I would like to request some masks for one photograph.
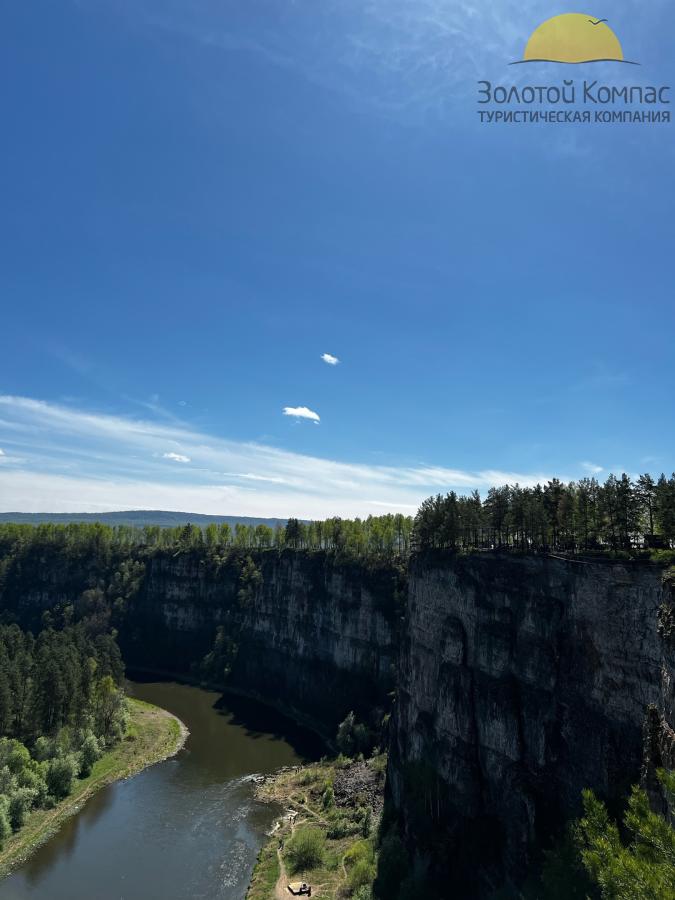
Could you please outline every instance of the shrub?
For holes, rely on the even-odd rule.
[[[365,811],[362,822],[362,833],[364,838],[369,838],[372,830],[372,809],[368,806]]]
[[[17,782],[20,787],[30,789],[33,794],[33,805],[36,807],[43,807],[48,791],[45,779],[46,769],[46,765],[31,761],[31,766],[23,770],[17,778]]]
[[[375,875],[375,867],[374,863],[370,863],[365,860],[361,860],[352,868],[348,875],[348,887],[353,892],[363,887],[372,885]]]
[[[353,710],[346,717],[340,725],[337,732],[336,741],[338,747],[341,753],[351,757],[357,754],[370,753],[374,743],[373,736],[367,726],[357,721]]]
[[[352,896],[352,900],[372,900],[373,897],[372,888],[365,885],[356,890],[356,892]]]
[[[323,861],[325,849],[325,837],[319,829],[310,826],[306,826],[298,829],[286,845],[286,855],[292,872],[296,873],[304,870],[308,870],[318,867]]]
[[[70,794],[79,766],[79,761],[73,756],[69,754],[65,756],[52,759],[48,764],[46,780],[48,791],[57,799],[63,799]]]
[[[330,821],[327,830],[327,837],[333,840],[342,838],[350,834],[353,830],[351,823],[345,816],[337,816]]]
[[[18,740],[5,738],[0,741],[0,759],[3,765],[6,765],[13,775],[19,774],[22,770],[28,766],[31,760],[29,752],[25,746]]]
[[[57,754],[53,740],[45,736],[40,736],[37,739],[33,748],[33,759],[40,761],[46,761],[52,758]]]
[[[15,831],[19,830],[25,822],[25,818],[33,803],[34,795],[30,788],[19,788],[10,796],[9,800],[8,815],[11,828]]]
[[[344,862],[347,873],[347,883],[349,890],[353,893],[366,886],[370,887],[375,877],[375,855],[372,843],[365,839],[354,844],[345,854]]]
[[[16,786],[16,779],[7,766],[5,765],[0,768],[0,794],[5,795],[12,793]]]
[[[99,758],[101,754],[99,743],[97,739],[93,733],[89,732],[84,738],[80,750],[80,764],[79,775],[83,778],[88,776],[91,772],[94,764]]]
[[[332,786],[328,784],[325,789],[322,795],[322,805],[324,809],[331,809],[335,806],[334,793]]]
[[[5,840],[10,836],[12,831],[9,819],[7,805],[5,804],[0,805],[0,851],[4,846]]]

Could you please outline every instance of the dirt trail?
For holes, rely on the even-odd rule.
[[[279,865],[280,875],[275,887],[275,900],[288,900],[289,894],[287,887],[288,883],[287,876],[282,856],[280,849],[277,849],[277,854]]]

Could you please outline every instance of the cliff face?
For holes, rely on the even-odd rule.
[[[658,626],[665,597],[662,571],[656,567],[481,555],[417,558],[411,563],[407,624],[402,643],[398,703],[390,766],[390,791],[402,814],[410,844],[459,881],[459,896],[473,896],[523,876],[538,843],[579,810],[581,789],[590,787],[611,800],[640,778],[643,755],[643,728],[649,703],[668,717],[672,714],[672,687],[662,666],[665,650]],[[657,730],[662,741],[668,719],[659,713]]]
[[[91,549],[77,555],[49,545],[27,556],[0,563],[0,611],[5,621],[16,621],[35,632],[52,621],[58,625],[69,609],[69,616],[98,615],[119,630],[119,642],[128,668],[141,667],[186,675],[213,647],[217,626],[223,625],[228,636],[234,635],[238,650],[227,685],[253,693],[321,723],[333,736],[336,725],[352,708],[365,722],[375,709],[387,706],[395,686],[399,631],[406,590],[405,575],[394,566],[338,561],[329,554],[286,551],[280,554],[272,551],[251,554],[261,577],[243,603],[239,597],[246,553],[233,553],[218,559],[202,551],[158,552],[146,556],[131,548],[114,556]]]
[[[237,601],[241,569],[236,560],[216,568],[196,555],[158,556],[150,560],[141,590],[131,605],[120,639],[129,666],[136,664],[182,672],[211,649],[218,624],[237,633],[238,650],[228,685],[255,693],[331,727],[352,709],[364,715],[387,703],[387,695],[394,689],[398,648],[398,624],[404,584],[398,571],[385,566],[366,572],[362,566],[337,562],[324,554],[265,553],[254,557],[262,577],[251,598],[244,604]]]
[[[237,649],[228,683],[322,723],[330,732],[351,708],[365,721],[397,687],[398,699],[391,743],[388,788],[406,831],[408,844],[453,886],[453,897],[474,897],[509,882],[519,882],[546,839],[579,812],[581,790],[588,786],[611,801],[622,797],[641,776],[655,803],[661,802],[654,770],[660,765],[675,767],[675,581],[656,566],[481,554],[465,557],[440,554],[412,558],[407,578],[393,567],[344,562],[325,554],[286,551],[253,553],[257,576],[242,596],[245,556],[235,553],[221,559],[196,551],[110,557],[93,551],[63,558],[58,548],[0,566],[0,606],[4,618],[35,629],[50,616],[57,624],[68,616],[112,616],[127,665],[186,673],[212,649],[218,625],[235,638]]]

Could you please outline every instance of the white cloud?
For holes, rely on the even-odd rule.
[[[581,463],[581,467],[583,468],[585,472],[591,475],[595,475],[599,474],[604,471],[603,467],[590,462],[585,461]]]
[[[347,517],[368,515],[374,508],[411,513],[429,494],[450,491],[486,490],[493,485],[508,482],[529,485],[549,480],[550,472],[509,472],[494,468],[472,471],[423,464],[400,466],[351,463],[286,451],[260,443],[229,440],[191,429],[187,424],[97,413],[26,398],[0,395],[0,416],[5,454],[0,471],[0,509],[32,511],[98,511],[129,508],[157,508],[218,514],[312,518],[336,515]],[[166,465],[165,458],[178,462],[190,460],[190,465]]]
[[[300,407],[286,407],[282,410],[284,415],[294,417],[307,419],[319,423],[320,421],[320,417],[317,413],[306,407],[302,406]]]
[[[334,366],[340,362],[339,358],[328,353],[324,353],[321,357],[322,360],[329,365]]]
[[[2,448],[0,448],[0,456],[4,456],[5,454]]]
[[[279,477],[262,475],[251,473],[222,473],[227,477],[263,482],[278,484],[284,484],[289,483],[283,478]]]

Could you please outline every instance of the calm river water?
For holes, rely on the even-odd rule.
[[[278,811],[254,801],[250,776],[318,757],[322,750],[316,739],[266,707],[238,698],[221,699],[219,694],[176,683],[130,683],[130,693],[170,710],[185,722],[191,732],[186,745],[176,757],[152,767],[129,780],[102,789],[17,871],[0,883],[1,900],[77,900],[241,900],[244,896],[257,853]]]

